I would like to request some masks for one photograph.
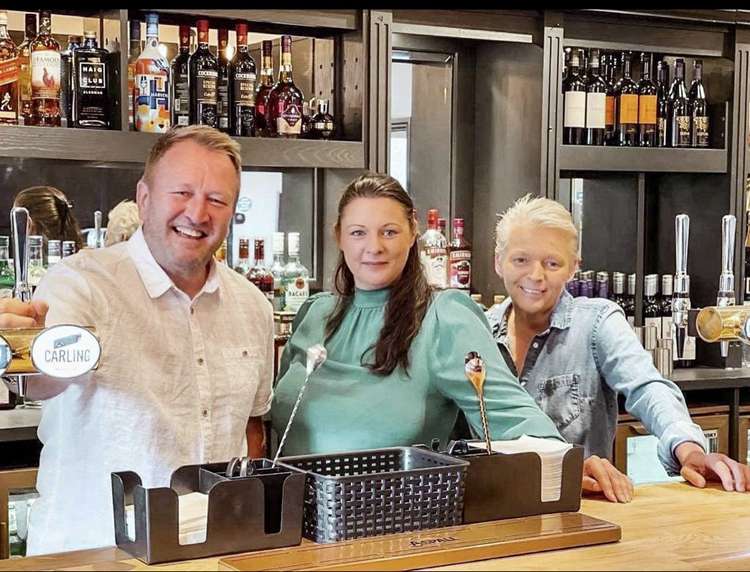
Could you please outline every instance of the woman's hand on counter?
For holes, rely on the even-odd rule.
[[[679,445],[675,450],[675,455],[682,465],[680,474],[687,482],[699,488],[705,487],[707,481],[720,481],[725,491],[736,491],[741,492],[750,491],[750,467],[736,461],[721,453],[706,453],[697,443],[687,442]]]
[[[609,501],[625,503],[632,501],[634,490],[633,484],[629,477],[621,472],[607,459],[600,458],[595,454],[584,460],[583,468],[582,489],[584,493],[602,493]]]
[[[48,306],[46,302],[38,300],[34,300],[30,302],[24,302],[15,298],[4,298],[0,300],[0,329],[42,327],[44,327]]]

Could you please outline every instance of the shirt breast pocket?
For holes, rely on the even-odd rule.
[[[245,346],[239,347],[222,348],[222,355],[225,369],[230,381],[228,398],[231,412],[245,421],[248,419],[253,408],[258,387],[264,382],[262,378],[263,372],[263,356],[261,352],[253,348]]]
[[[551,377],[538,384],[536,400],[541,409],[551,418],[560,430],[568,426],[581,415],[580,380],[579,374],[567,374]]]

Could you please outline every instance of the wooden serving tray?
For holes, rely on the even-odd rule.
[[[226,557],[219,559],[219,570],[261,570],[406,570],[474,561],[566,548],[615,542],[621,539],[621,528],[615,524],[579,513],[554,513],[542,515],[448,527],[417,532],[402,533],[330,544],[318,544],[305,540],[298,546]]]

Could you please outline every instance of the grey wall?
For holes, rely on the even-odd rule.
[[[529,192],[538,194],[540,185],[541,137],[542,75],[543,49],[535,44],[487,43],[477,45],[476,54],[475,100],[475,160],[473,208],[474,282],[476,290],[483,294],[485,303],[491,302],[491,294],[504,292],[501,279],[495,275],[493,258],[495,215],[508,207],[518,198]]]

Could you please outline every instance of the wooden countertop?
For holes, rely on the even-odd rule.
[[[607,570],[750,570],[750,493],[725,493],[716,486],[705,489],[696,489],[683,483],[656,484],[636,487],[636,496],[631,504],[619,505],[596,499],[584,499],[580,510],[584,513],[622,526],[622,540],[617,543],[561,550],[436,568],[440,570]],[[218,557],[149,567],[114,547],[0,562],[0,570],[37,570],[42,569],[75,570],[218,570]]]
[[[37,438],[37,428],[41,419],[41,409],[14,408],[14,409],[0,411],[0,442],[7,441],[18,441],[33,440]]]

